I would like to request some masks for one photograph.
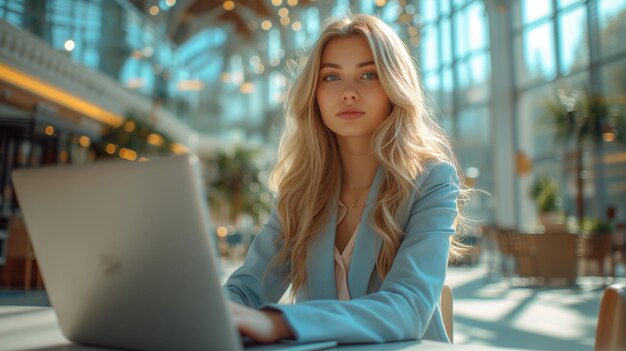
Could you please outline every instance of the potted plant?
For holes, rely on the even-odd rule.
[[[604,142],[615,141],[623,144],[626,140],[624,136],[626,132],[626,116],[618,103],[610,103],[606,97],[593,92],[588,87],[567,93],[562,89],[557,90],[557,99],[546,101],[545,105],[548,116],[553,120],[555,128],[555,140],[566,146],[573,144],[575,151],[575,167],[576,191],[575,195],[576,203],[576,213],[580,226],[584,225],[583,220],[585,210],[583,190],[585,179],[583,175],[585,166],[583,162],[583,151],[590,145],[595,154],[594,159],[602,159],[604,154]],[[599,162],[596,166],[599,180],[603,177],[603,163]],[[603,183],[596,182],[595,186],[603,186]],[[604,191],[602,188],[595,191]]]
[[[582,258],[596,261],[600,276],[606,276],[605,263],[605,258],[611,255],[612,251],[613,238],[612,235],[614,229],[610,221],[599,219],[587,219],[583,219],[582,234],[579,239],[578,248],[578,255]]]
[[[213,197],[209,199],[213,208],[224,209],[230,223],[235,224],[239,215],[244,214],[250,215],[255,221],[259,221],[261,213],[269,213],[271,197],[270,193],[264,189],[263,184],[266,180],[261,178],[261,173],[267,173],[264,167],[260,167],[261,162],[257,161],[263,157],[260,149],[241,146],[237,146],[233,149],[223,150],[208,161],[207,168],[208,186],[212,191]]]
[[[585,219],[583,222],[583,234],[590,236],[593,235],[599,236],[602,235],[611,235],[613,231],[613,227],[610,222],[602,219]]]
[[[544,175],[536,178],[530,189],[530,194],[532,198],[537,206],[540,221],[543,225],[556,223],[556,215],[558,208],[559,197],[558,196],[558,189],[556,184],[552,179]]]

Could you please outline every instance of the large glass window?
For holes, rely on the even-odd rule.
[[[452,39],[451,28],[451,22],[449,18],[442,18],[440,25],[440,32],[441,54],[441,63],[445,65],[451,64],[452,60],[452,47],[451,43]]]
[[[456,12],[453,18],[453,23],[455,30],[454,46],[455,48],[455,57],[457,58],[465,56],[469,50],[469,44],[470,38],[468,29],[469,25],[465,11]]]
[[[422,58],[421,62],[422,70],[426,71],[433,70],[437,68],[440,62],[438,53],[438,49],[437,26],[427,26],[422,32],[421,44],[422,46]]]
[[[427,22],[432,22],[436,20],[438,15],[438,11],[437,6],[440,1],[436,0],[424,0],[420,2],[420,15],[423,21],[429,23]],[[441,2],[446,2],[445,0]]]
[[[100,54],[98,48],[101,37],[102,12],[99,1],[88,1],[58,0],[58,1],[46,3],[46,18],[51,28],[51,45],[55,48],[61,51],[69,51],[71,58],[75,61],[92,68],[98,68],[100,63]]]
[[[518,60],[517,67],[518,84],[523,84],[538,80],[550,80],[554,78],[556,74],[556,63],[553,37],[554,39],[553,29],[552,25],[548,22],[526,29],[518,35],[515,41]]]
[[[558,0],[558,7],[561,9],[565,8],[572,5],[577,4],[583,3],[586,1],[584,0]]]
[[[522,0],[521,0],[521,4],[522,24],[525,25],[529,24],[541,19],[544,19],[552,14],[552,8],[551,1]]]
[[[488,22],[483,1],[451,0],[424,0],[419,3],[424,22],[421,33],[420,56],[425,88],[438,104],[433,109],[444,130],[452,137],[460,164],[472,178],[472,184],[478,188],[488,191],[492,190],[490,139],[491,118],[488,107],[491,71],[490,66]],[[490,219],[491,214],[484,212],[486,207],[479,206],[469,209],[471,218]]]
[[[468,5],[464,10],[467,22],[465,27],[461,29],[468,33],[468,50],[472,52],[486,49],[488,45],[488,29],[486,16],[483,2],[476,1]]]
[[[24,27],[25,23],[25,18],[28,16],[24,2],[24,0],[0,0],[0,17],[4,18],[8,22],[18,27]]]
[[[454,135],[455,145],[455,150],[461,166],[467,179],[466,182],[472,184],[475,188],[488,191],[492,190],[492,164],[491,160],[492,150],[490,119],[487,105],[479,105],[461,109],[459,113],[457,129]],[[471,218],[489,221],[492,215],[487,206],[473,206],[469,209]],[[480,196],[475,198],[476,201],[484,200]]]
[[[563,97],[580,101],[590,92],[595,95],[599,94],[608,105],[610,116],[624,115],[622,99],[626,91],[626,59],[626,24],[626,2],[610,0],[562,0],[552,1],[514,0],[514,20],[512,35],[515,41],[517,112],[516,130],[518,143],[517,148],[529,154],[532,160],[534,175],[549,175],[562,184],[559,195],[563,198],[562,210],[568,215],[576,215],[575,202],[577,152],[581,146],[585,184],[585,216],[604,216],[607,206],[616,206],[622,222],[626,217],[626,185],[626,167],[623,162],[626,157],[626,147],[613,141],[615,136],[611,122],[603,127],[601,147],[594,146],[589,141],[577,145],[575,135],[571,135],[569,144],[557,139],[557,131],[563,127],[554,118],[553,107],[558,107]],[[588,25],[595,26],[600,39],[599,52],[590,52],[589,33],[597,33],[588,29]],[[588,11],[597,11],[598,21],[590,20]],[[597,199],[603,192],[606,197],[603,204]],[[530,222],[527,212],[522,221]],[[520,189],[520,194],[526,194],[528,189]],[[604,152],[604,157],[599,156],[596,152]]]
[[[599,0],[598,7],[598,20],[600,36],[600,47],[601,55],[605,57],[626,52],[626,1],[604,0]]]
[[[561,74],[565,75],[579,68],[584,67],[588,64],[589,54],[589,45],[588,45],[586,6],[579,6],[570,11],[560,14],[558,22],[559,24],[559,34],[560,38],[559,43],[560,62]]]

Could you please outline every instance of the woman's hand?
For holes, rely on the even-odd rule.
[[[295,337],[279,312],[271,310],[260,310],[252,309],[229,301],[230,308],[236,325],[241,334],[249,337],[258,342],[265,343],[271,343],[283,339]]]

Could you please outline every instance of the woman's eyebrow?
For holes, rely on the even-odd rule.
[[[343,66],[333,63],[323,63],[320,65],[320,69],[325,68],[332,68],[341,69],[342,67]],[[363,62],[356,65],[357,68],[359,68],[371,65],[375,65],[375,62],[373,61],[365,61],[367,62]]]
[[[367,62],[360,63],[355,66],[359,68],[371,65],[375,65],[375,62],[373,61],[365,61]]]

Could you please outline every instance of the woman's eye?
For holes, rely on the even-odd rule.
[[[330,74],[326,76],[322,79],[325,81],[335,81],[339,79],[340,78],[336,75],[334,74]]]
[[[375,79],[377,78],[377,74],[373,72],[366,72],[368,73],[364,73],[362,77],[364,79]]]

